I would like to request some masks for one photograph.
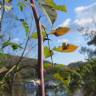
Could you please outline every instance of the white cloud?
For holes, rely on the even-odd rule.
[[[83,6],[79,6],[81,7],[77,7],[75,10],[76,14],[77,13],[84,11],[86,8]]]
[[[69,18],[65,20],[64,21],[63,23],[58,26],[62,27],[61,26],[63,27],[68,26],[70,25],[71,19]]]
[[[84,19],[86,18],[80,18],[82,19],[77,19],[73,22],[76,24],[83,26],[87,24],[87,25],[92,23],[93,22],[93,18],[88,18]]]
[[[92,3],[94,4],[91,4],[87,6],[80,6],[75,9],[75,11],[78,15],[78,13],[86,12],[86,10],[88,14],[90,10],[92,12],[96,10],[96,3]],[[95,8],[95,9],[94,10],[94,8]]]
[[[12,39],[13,42],[20,43],[20,39],[19,38],[16,38]]]
[[[75,10],[76,14],[76,18],[74,22],[76,24],[81,26],[85,26],[88,25],[89,27],[90,23],[92,25],[93,20],[96,20],[96,11],[95,13],[96,9],[96,3],[92,3],[94,4],[91,4],[87,6],[81,6],[76,8]]]

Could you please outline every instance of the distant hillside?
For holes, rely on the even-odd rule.
[[[30,66],[33,66],[37,64],[37,60],[32,58],[27,58],[27,57],[12,56],[12,55],[8,55],[7,54],[2,56],[0,55],[0,67],[4,66],[9,67],[19,62],[19,65],[23,66],[23,65],[30,65]],[[44,61],[44,63],[51,63],[49,61]],[[20,61],[20,62],[19,61]]]
[[[0,73],[5,72],[6,71],[14,65],[19,62],[19,67],[21,68],[22,67],[23,68],[24,67],[24,69],[22,69],[22,71],[19,72],[23,75],[21,76],[24,76],[24,78],[27,78],[34,75],[35,74],[36,75],[37,74],[35,69],[35,71],[34,72],[34,68],[36,68],[37,62],[37,60],[32,58],[22,57],[22,58],[18,56],[6,55],[8,54],[4,55],[0,55]],[[45,63],[49,63],[51,62],[45,61],[43,62]]]
[[[67,66],[69,67],[72,68],[77,68],[87,63],[85,62],[80,61],[78,62],[71,63]]]

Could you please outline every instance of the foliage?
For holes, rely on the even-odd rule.
[[[56,13],[57,10],[65,12],[67,11],[67,9],[65,5],[63,6],[64,5],[60,5],[54,4],[56,3],[52,0],[45,0],[45,2],[43,1],[44,2],[39,2],[42,8],[44,13],[46,14],[44,15],[48,15],[47,16],[51,21],[53,25],[56,20],[57,16],[57,11]]]
[[[12,10],[12,6],[5,5],[4,7],[5,11],[9,11]]]
[[[94,96],[96,93],[95,88],[96,90],[96,75],[95,77],[96,71],[95,72],[96,68],[96,60],[94,59],[90,59],[92,60],[88,60],[88,61],[84,66],[80,67],[80,73],[82,77],[84,84],[83,86],[82,86],[85,91],[84,92],[84,96]]]
[[[33,40],[34,39],[37,39],[38,38],[37,33],[38,32],[34,32],[32,35]],[[46,36],[46,32],[42,32],[43,38],[47,37]]]
[[[78,46],[70,44],[67,44],[67,46],[64,42],[62,45],[62,46],[56,48],[56,46],[53,50],[55,51],[68,53],[70,52],[74,52],[78,47]]]
[[[18,44],[10,41],[8,41],[10,40],[6,41],[2,44],[2,48],[4,48],[8,46],[11,46],[13,50],[15,50],[19,48],[22,48],[21,45]]]
[[[67,27],[60,27],[56,29],[51,32],[50,34],[52,34],[56,36],[61,36],[67,33],[67,31],[68,33],[70,29]]]
[[[43,4],[41,5],[43,10],[44,10],[45,16],[46,14],[48,18],[51,18],[48,20],[51,20],[52,24],[54,23],[57,17],[57,13],[55,9],[49,5],[47,4]]]
[[[95,77],[96,71],[95,73],[96,67],[96,60],[95,59],[92,59],[88,60],[88,61],[84,63],[82,62],[81,66],[78,65],[78,71],[73,65],[73,68],[71,68],[73,71],[70,76],[71,76],[71,78],[69,86],[67,90],[69,91],[70,95],[74,94],[78,89],[81,90],[82,90],[82,94],[85,96],[95,96],[96,92],[95,90],[96,88],[96,75]]]
[[[46,0],[46,3],[53,7],[54,9],[66,12],[67,10],[65,4],[64,6],[58,5],[56,5],[56,2],[55,4],[53,0]]]
[[[48,42],[48,48],[46,45],[44,48],[44,57],[46,58],[51,57],[52,59],[52,55],[55,53],[53,52],[54,50],[57,51],[62,52],[63,49],[63,52],[67,52],[67,53],[75,51],[78,47],[78,46],[71,44],[65,45],[63,42],[62,47],[58,47],[57,49],[55,48],[51,49],[49,45],[49,40],[48,36],[51,35],[60,36],[64,35],[69,32],[70,28],[66,26],[67,27],[60,27],[56,29],[51,29],[51,31],[48,35],[48,30],[43,30],[45,31],[41,32],[42,30],[39,31],[42,33],[37,32],[37,33],[33,33],[32,37],[33,39],[39,39],[39,35],[40,35],[42,40],[42,36],[41,36],[43,33],[43,40],[45,40],[45,38]],[[77,77],[77,73],[76,75],[73,71],[74,70],[68,69],[68,71],[63,65],[57,65],[54,67],[54,71],[53,69],[51,69],[52,74],[52,78],[58,81],[59,83],[64,85],[64,88],[69,88],[69,85],[71,84],[72,78],[70,77],[74,76],[71,74],[75,74]],[[53,24],[54,24],[57,18],[57,11],[66,12],[67,10],[66,6],[64,5],[58,5],[52,0],[45,0],[45,2],[44,3],[40,2],[39,4],[41,9],[42,6],[43,10],[43,11],[46,15],[47,12],[47,15],[51,21],[52,23]],[[19,65],[20,62],[23,56],[24,52],[23,53],[22,51],[22,55],[20,59],[15,65],[11,66],[11,69],[10,66],[7,72],[5,72],[4,77],[1,77],[0,79],[1,79],[0,83],[1,85],[0,87],[4,84],[6,85],[3,87],[5,90],[7,85],[7,87],[11,92],[12,90],[12,86],[11,84],[13,83],[14,77],[18,70],[20,70],[18,65]],[[3,42],[1,46],[2,50],[6,47],[9,46],[11,46],[13,50],[15,50],[19,48],[22,48],[21,45],[17,44],[18,43],[11,42],[10,37],[9,40]],[[26,33],[26,37],[29,37],[30,33],[29,35],[30,31],[31,31],[28,23],[30,23],[26,20],[21,18],[22,16],[20,18],[22,25],[23,26]],[[39,23],[41,24],[37,28],[38,31],[39,27],[41,27],[42,24],[39,22],[39,18],[38,13],[36,15],[35,11],[35,7],[37,10],[37,6],[34,4],[35,5],[30,4],[31,8],[32,6],[33,11],[33,15],[35,16],[34,18],[36,19],[35,17],[37,16],[38,17],[37,20],[36,20],[38,24],[37,25],[39,25]],[[17,7],[18,6],[20,11],[23,13],[25,8],[26,8],[26,6],[25,2],[21,1],[18,1]],[[6,11],[10,12],[11,9],[14,9],[14,6],[7,6],[7,4],[5,5],[1,5],[4,6],[4,10],[6,13]],[[11,0],[6,0],[5,4],[6,3],[12,4],[10,3],[15,1]],[[46,66],[44,66],[48,69],[46,70],[50,70],[46,67],[49,67],[47,66],[52,67],[48,65]],[[38,71],[42,73],[43,73],[44,69],[43,71],[39,68],[37,68],[41,70],[42,71]],[[39,40],[38,40],[38,46],[40,42]],[[26,47],[25,45],[24,51],[25,51]],[[38,74],[38,77],[41,77],[39,75],[41,74]],[[39,33],[38,37],[37,34],[38,33]],[[26,1],[27,3],[27,0],[23,0]],[[41,62],[43,62],[42,59]],[[65,71],[64,71],[65,69],[67,70]],[[76,83],[78,81],[77,79]],[[9,95],[11,96],[13,94]],[[1,84],[2,83],[3,81],[3,84]],[[39,59],[38,61],[40,61]],[[37,63],[39,64],[39,62]],[[41,66],[37,66],[39,67]],[[38,78],[40,79],[42,78]],[[41,53],[42,55],[42,52]],[[43,64],[42,65],[43,67]]]
[[[88,26],[83,25],[85,26],[79,26],[78,31],[85,34],[82,35],[84,36],[86,41],[88,41],[86,43],[88,46],[83,45],[83,47],[81,49],[81,54],[85,54],[84,55],[86,54],[88,59],[89,58],[93,58],[96,57],[96,36],[95,32],[96,34],[96,29],[94,29],[96,26],[96,22],[92,16],[91,19],[93,20],[92,25],[94,25],[94,28],[90,28],[92,27],[88,25]],[[94,47],[94,51],[92,47],[89,46],[95,46]]]
[[[49,75],[48,74],[52,75],[54,78],[50,78],[49,80],[53,79],[54,80],[58,81],[61,87],[61,84],[64,88],[65,89],[66,89],[69,95],[67,96],[72,96],[72,94],[74,94],[79,88],[79,90],[83,89],[83,92],[84,96],[95,96],[96,92],[95,90],[96,88],[96,75],[95,77],[96,71],[95,72],[96,68],[96,60],[94,59],[90,59],[92,60],[89,60],[85,63],[82,62],[83,64],[82,63],[80,67],[78,64],[78,70],[73,66],[71,69],[70,66],[66,67],[68,66],[60,65],[55,65],[55,67],[52,72],[51,68],[52,68],[51,64],[47,64],[47,66],[45,67],[48,73],[47,75],[49,78]]]
[[[29,34],[30,30],[28,23],[24,20],[23,19],[22,24],[25,30],[27,36]]]
[[[50,49],[46,46],[44,48],[44,57],[47,58],[53,55],[54,54],[52,50],[48,50]]]
[[[57,81],[59,85],[58,84],[59,88],[64,88],[64,90],[66,90],[68,94],[75,94],[73,93],[80,88],[81,88],[82,78],[80,74],[77,70],[71,68],[61,64],[60,65],[58,64],[56,64],[53,70],[51,64],[48,64],[44,66],[47,66],[45,68],[47,72],[47,76],[46,77],[45,79],[48,80],[50,81],[51,80]],[[50,78],[48,79],[46,79],[46,78]],[[71,95],[67,95],[69,96]]]
[[[23,2],[19,2],[18,5],[20,9],[20,11],[23,11],[26,6],[25,5]]]
[[[73,67],[67,66],[69,67],[62,65],[55,65],[55,69],[54,67],[53,72],[51,68],[52,68],[51,64],[47,64],[45,68],[47,71],[47,76],[49,77],[48,73],[49,74],[51,75],[55,78],[50,78],[49,80],[53,79],[54,80],[58,81],[61,87],[63,86],[65,91],[65,89],[66,89],[69,95],[67,96],[73,96],[73,94],[78,90],[82,90],[83,88],[82,94],[83,92],[84,96],[95,96],[96,92],[95,90],[96,88],[96,75],[95,77],[96,73],[96,59],[92,59],[88,60],[88,61],[84,63],[83,61],[81,65],[80,63],[80,67],[78,64],[78,66],[76,64],[76,67],[79,67],[78,68],[78,71],[75,67],[74,65]]]
[[[10,3],[12,0],[6,0],[6,2]]]

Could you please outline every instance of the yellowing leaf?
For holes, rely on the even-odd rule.
[[[44,48],[44,57],[46,58],[50,57],[54,54],[52,50],[48,50],[50,49],[46,46]]]
[[[56,29],[51,32],[50,34],[54,34],[56,36],[61,36],[67,33],[69,33],[67,32],[71,29],[67,27],[60,27]]]
[[[52,49],[59,52],[66,52],[64,53],[74,52],[78,47],[78,46],[71,44],[69,44],[65,46],[61,46],[57,48]]]

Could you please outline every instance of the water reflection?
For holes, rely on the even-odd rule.
[[[51,89],[47,89],[46,91],[48,96],[67,96],[65,91],[63,90]],[[27,89],[26,92],[27,92],[27,96],[36,96],[37,89],[33,90],[34,89]]]

